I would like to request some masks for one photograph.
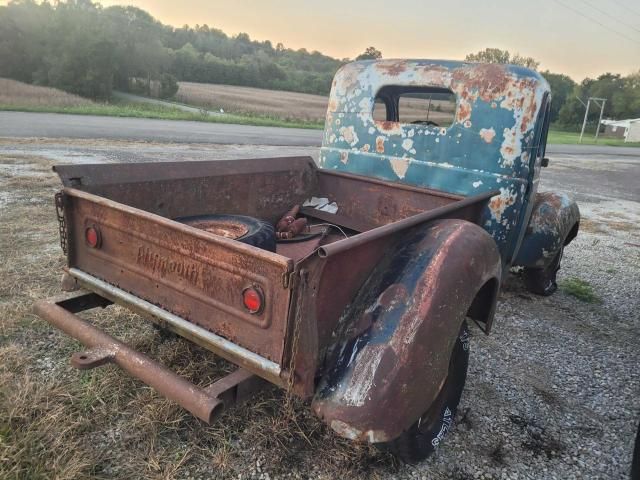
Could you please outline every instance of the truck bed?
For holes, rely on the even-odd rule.
[[[224,161],[56,166],[64,185],[63,207],[69,271],[86,273],[220,336],[281,366],[285,360],[289,322],[297,296],[293,288],[292,276],[302,261],[317,251],[326,255],[330,245],[343,249],[372,235],[391,237],[395,225],[423,218],[428,211],[473,220],[479,216],[481,203],[449,194],[337,172],[318,170],[310,157],[278,158]],[[323,223],[339,226],[321,238],[295,244],[279,244],[276,254],[205,232],[172,220],[178,217],[219,213],[248,215],[274,223],[294,205],[302,203],[313,196],[327,198],[339,207],[335,214],[307,207],[302,210],[311,223]],[[243,309],[241,292],[248,286],[258,286],[264,293],[266,308],[256,316]],[[88,226],[97,226],[101,236],[99,248],[90,248],[83,237]]]

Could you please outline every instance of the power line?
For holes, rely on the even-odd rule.
[[[600,22],[578,10],[575,9],[563,3],[558,0],[552,0],[567,9],[591,21],[612,32],[626,39],[636,43],[640,44],[640,41],[628,36],[627,35],[612,28],[607,25]]]
[[[625,9],[630,12],[635,14],[636,15],[640,16],[640,11],[632,9],[632,8],[625,4],[624,6],[621,1],[620,3],[616,3],[616,5],[620,6],[620,7]]]
[[[583,3],[602,14],[618,22],[623,25],[636,31],[636,32],[640,32],[640,29],[617,18],[605,11],[593,5],[585,0],[581,0]]]

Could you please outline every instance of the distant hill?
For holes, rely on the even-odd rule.
[[[161,23],[144,10],[130,6],[115,6],[104,8],[98,3],[68,0],[57,3],[13,2],[0,7],[0,76],[57,88],[86,97],[108,99],[113,88],[143,93],[150,88],[153,80],[161,83],[161,96],[170,97],[177,91],[177,80],[247,86],[327,95],[334,73],[343,62],[315,51],[289,49],[280,44],[274,45],[269,41],[253,41],[245,32],[231,37],[220,30],[206,25],[176,28]]]

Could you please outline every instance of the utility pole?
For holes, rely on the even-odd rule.
[[[581,143],[586,125],[590,106],[591,98],[589,98],[587,103],[585,107],[585,113],[584,117],[581,131],[579,141],[579,143]],[[582,104],[584,105],[584,103],[579,99]]]
[[[590,100],[593,100],[596,105],[600,106],[601,110],[600,111],[599,119],[596,130],[595,137],[596,143],[598,138],[600,126],[602,120],[604,108],[606,101],[606,99],[602,98],[593,98]],[[603,103],[599,104],[598,103],[599,101]]]
[[[602,119],[604,108],[606,102],[606,98],[589,97],[586,105],[578,97],[578,99],[585,107],[585,113],[579,140],[581,144],[587,121],[590,108],[590,103],[593,101],[596,105],[600,107],[600,114],[598,123],[596,127],[595,139],[597,140],[599,133],[600,124]]]

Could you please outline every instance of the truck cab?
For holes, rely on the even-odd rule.
[[[500,191],[486,206],[481,225],[496,241],[504,268],[516,265],[533,269],[546,267],[557,254],[562,244],[576,235],[579,218],[577,207],[564,195],[537,195],[541,169],[546,163],[545,155],[551,97],[550,87],[540,74],[520,66],[424,60],[381,60],[347,64],[338,72],[333,82],[320,158],[321,167],[467,196],[494,190]],[[443,114],[436,101],[449,108],[450,115]],[[416,110],[421,99],[423,119]],[[557,219],[542,218],[545,213],[555,215]]]

